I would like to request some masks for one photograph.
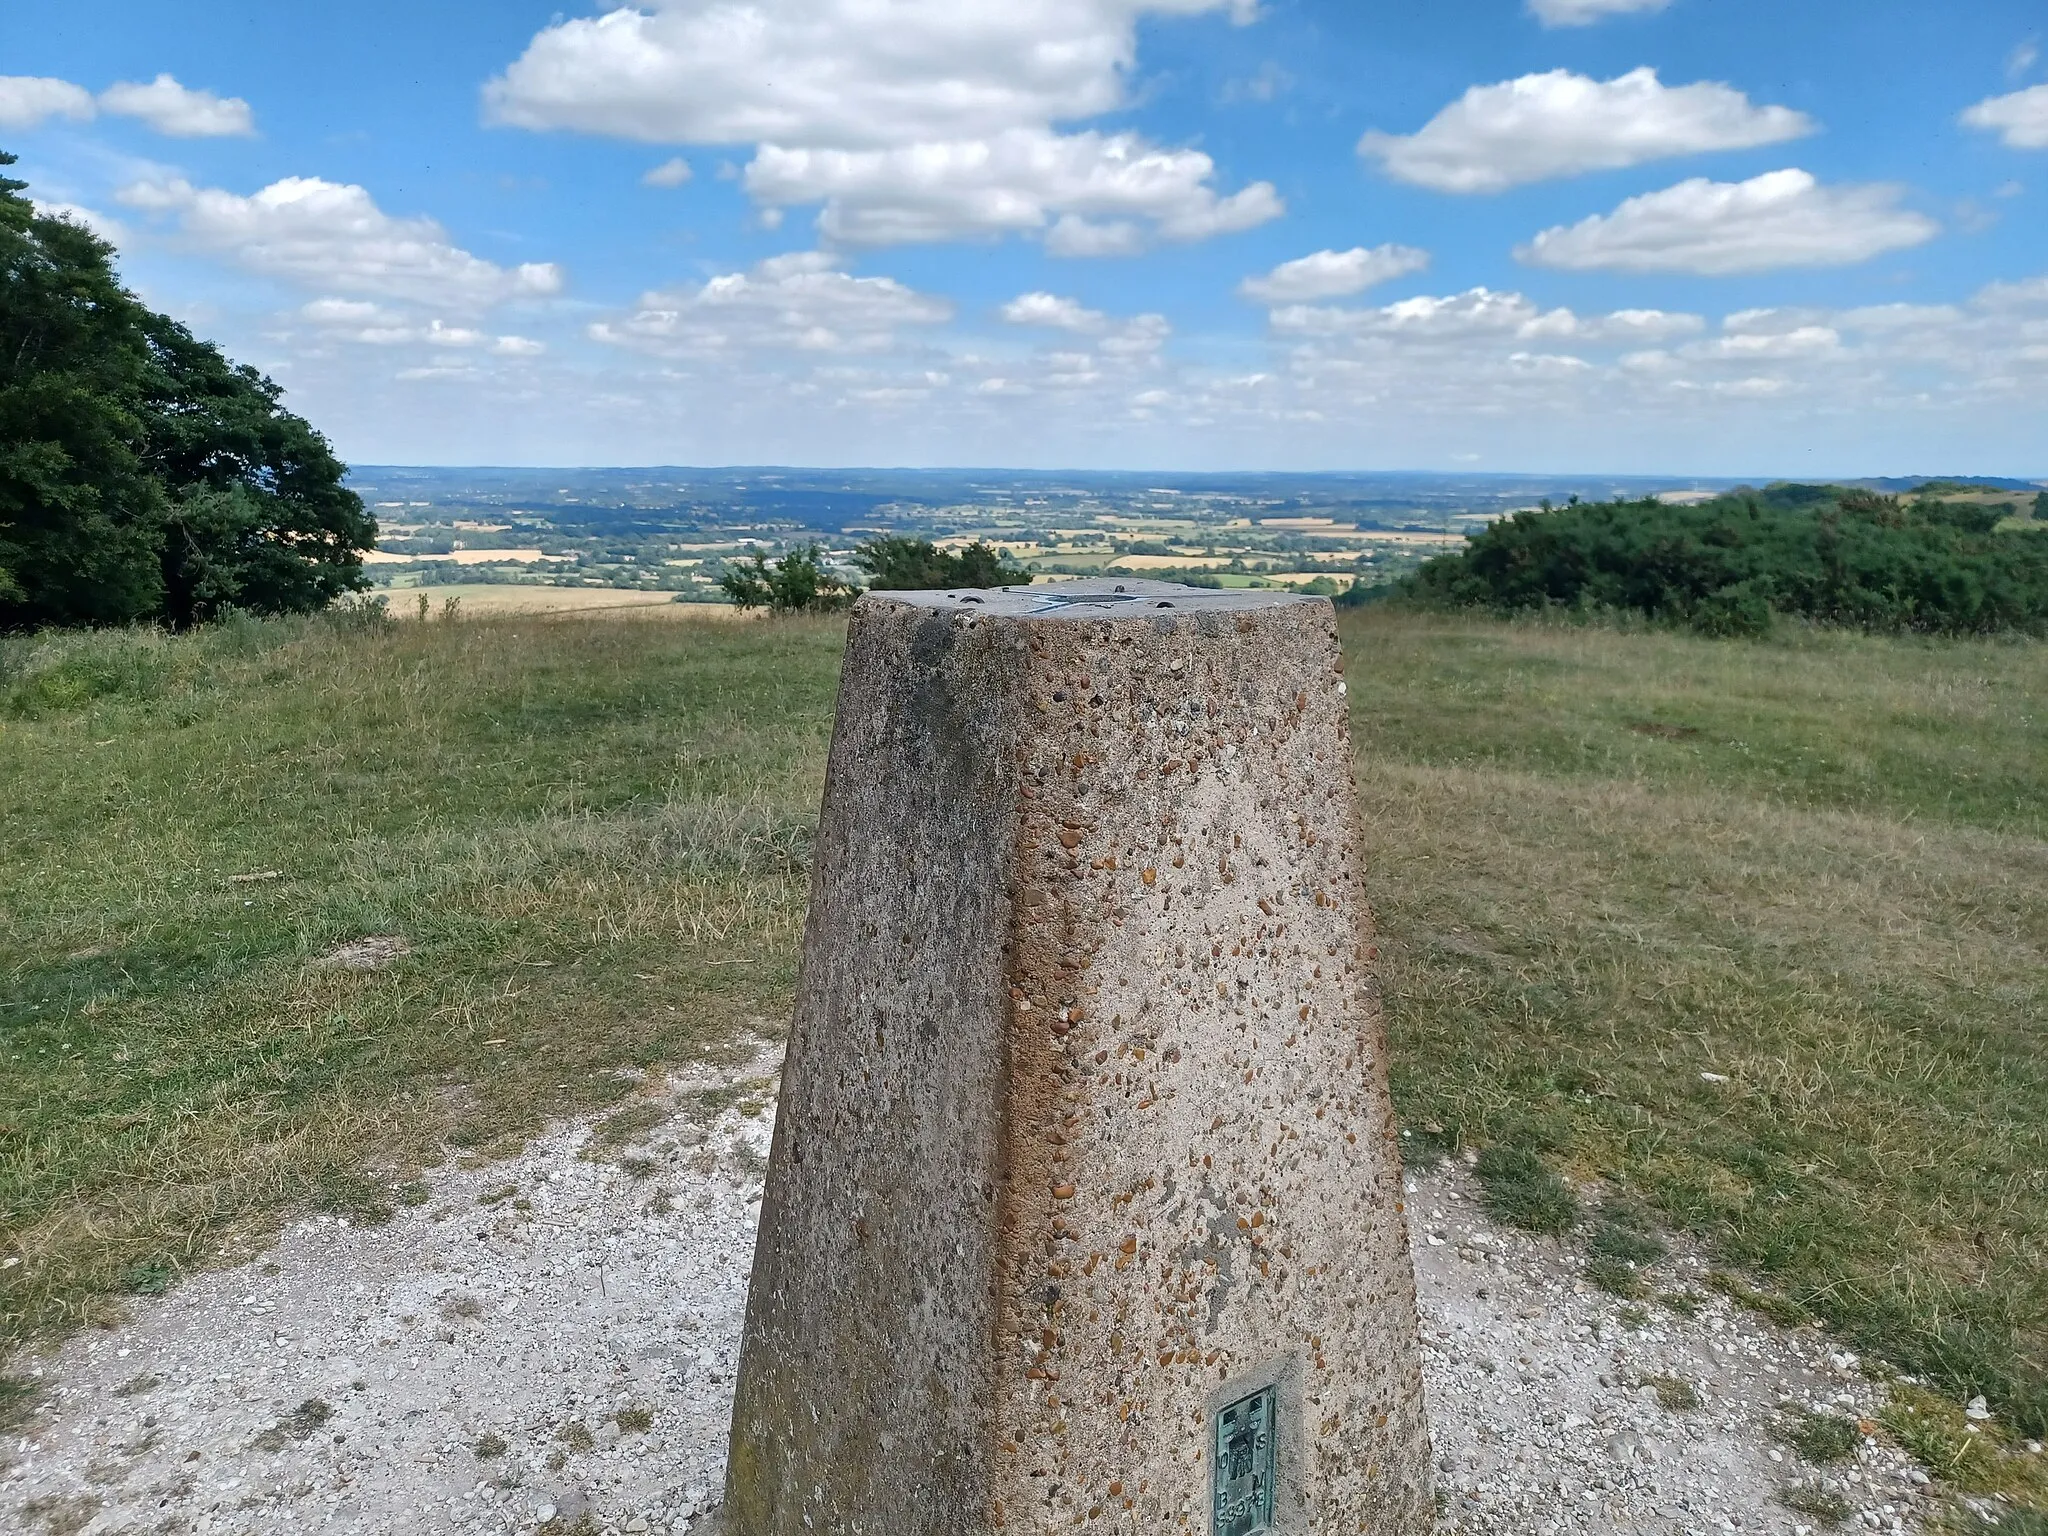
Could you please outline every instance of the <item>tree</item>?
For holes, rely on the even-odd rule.
[[[925,590],[949,588],[983,588],[1030,583],[1030,573],[983,540],[954,553],[940,550],[929,540],[886,535],[858,545],[853,556],[855,563],[870,574],[870,590]]]
[[[743,609],[766,607],[775,613],[828,612],[849,604],[858,591],[823,567],[823,551],[815,542],[792,550],[771,565],[762,551],[754,550],[747,561],[728,565],[719,582],[735,604]]]
[[[364,585],[360,554],[374,544],[376,529],[320,433],[281,406],[280,388],[251,368],[236,366],[177,321],[151,311],[118,282],[112,247],[78,223],[36,213],[19,181],[0,175],[0,629],[158,621],[180,629],[235,609],[258,613],[307,612]]]

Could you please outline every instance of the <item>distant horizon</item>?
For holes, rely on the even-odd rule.
[[[2038,476],[1987,473],[1887,474],[1698,474],[1682,471],[1412,469],[1250,468],[1189,470],[1156,467],[1100,468],[1071,465],[1048,467],[988,464],[847,464],[624,462],[602,463],[445,463],[363,461],[349,465],[348,474],[421,470],[436,473],[576,473],[609,472],[720,474],[876,474],[999,475],[1024,477],[1105,476],[1190,480],[1242,478],[1364,478],[1497,481],[1599,479],[1629,481],[1689,480],[1731,486],[1785,483],[1846,484],[1869,481],[1979,483],[1996,489],[2048,488],[2048,471]]]

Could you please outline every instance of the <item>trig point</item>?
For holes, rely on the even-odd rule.
[[[854,609],[839,699],[798,996],[749,1299],[727,1478],[726,1536],[976,1536],[1067,1531],[1410,1536],[1432,1525],[1416,1323],[1352,783],[1342,667],[1329,603],[1283,594],[1093,580],[990,591],[869,594]]]

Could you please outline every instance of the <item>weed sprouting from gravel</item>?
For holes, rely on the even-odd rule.
[[[1809,1482],[1788,1487],[1779,1492],[1778,1499],[1781,1504],[1797,1513],[1807,1515],[1830,1525],[1839,1525],[1851,1517],[1854,1508],[1838,1492],[1822,1484]]]
[[[1406,1171],[1419,1173],[1431,1171],[1456,1152],[1458,1139],[1455,1133],[1432,1123],[1422,1127],[1402,1130],[1400,1144],[1403,1163]]]
[[[642,1434],[651,1428],[654,1417],[653,1410],[647,1406],[635,1405],[618,1410],[614,1417],[620,1432],[628,1434]]]
[[[1774,1433],[1809,1462],[1823,1465],[1846,1459],[1854,1453],[1862,1438],[1855,1422],[1839,1416],[1795,1407],[1774,1427]]]
[[[571,1420],[561,1425],[555,1437],[573,1452],[586,1452],[592,1450],[596,1442],[589,1428],[580,1420]]]
[[[1650,1217],[1637,1206],[1610,1198],[1600,1209],[1598,1223],[1586,1242],[1588,1255],[1584,1270],[1585,1279],[1599,1288],[1626,1299],[1638,1301],[1649,1299],[1652,1292],[1643,1272],[1668,1254],[1668,1246],[1650,1230]]]
[[[101,1500],[95,1495],[78,1495],[69,1497],[44,1497],[28,1501],[22,1507],[22,1512],[39,1521],[46,1536],[75,1536],[93,1522],[101,1506]]]
[[[1651,1294],[1647,1283],[1633,1264],[1601,1254],[1592,1254],[1587,1260],[1583,1273],[1589,1283],[1618,1297],[1633,1301],[1644,1300]]]
[[[451,1321],[477,1318],[484,1312],[481,1302],[472,1295],[457,1292],[444,1297],[440,1303],[439,1310],[443,1318]]]
[[[9,1431],[25,1420],[33,1410],[38,1394],[37,1384],[28,1378],[0,1375],[0,1431]]]
[[[153,1259],[130,1265],[121,1278],[121,1290],[127,1294],[141,1296],[159,1296],[168,1292],[178,1279],[178,1269],[171,1261],[164,1259]]]
[[[652,1131],[667,1121],[673,1112],[670,1107],[650,1102],[641,1102],[621,1109],[598,1123],[588,1140],[593,1147],[615,1148],[644,1140]]]
[[[1561,1235],[1576,1222],[1579,1202],[1571,1189],[1531,1151],[1518,1145],[1497,1144],[1481,1151],[1474,1169],[1484,1189],[1483,1203],[1488,1214],[1503,1223],[1539,1233]]]
[[[640,1179],[650,1177],[659,1171],[660,1165],[655,1159],[641,1156],[629,1156],[619,1160],[618,1166],[629,1178]]]
[[[403,1182],[395,1186],[391,1194],[398,1204],[408,1207],[417,1207],[425,1205],[431,1196],[425,1181],[415,1179]]]
[[[330,1167],[321,1174],[316,1202],[320,1209],[343,1216],[360,1225],[380,1225],[390,1221],[395,1213],[387,1188],[374,1179],[350,1169]]]
[[[333,1416],[334,1409],[322,1399],[309,1397],[282,1419],[258,1435],[252,1443],[256,1449],[273,1452],[283,1450],[296,1441],[302,1440],[316,1431]]]
[[[1654,1388],[1658,1402],[1666,1411],[1679,1412],[1695,1410],[1701,1406],[1702,1398],[1692,1383],[1672,1375],[1660,1375],[1648,1379],[1646,1383]]]
[[[503,1438],[494,1433],[485,1433],[472,1444],[472,1451],[477,1460],[488,1460],[502,1457],[508,1449],[508,1444]]]
[[[1812,1321],[1812,1315],[1803,1307],[1786,1297],[1758,1289],[1732,1274],[1717,1270],[1709,1273],[1706,1280],[1708,1287],[1783,1328],[1791,1329]]]

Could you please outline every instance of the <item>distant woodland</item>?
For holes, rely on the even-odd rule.
[[[1781,616],[1877,630],[1957,634],[2048,631],[2048,491],[1986,506],[1982,493],[1960,500],[1967,488],[1934,481],[1905,497],[1840,486],[1785,484],[1679,507],[1653,499],[1565,505],[1518,513],[1474,536],[1464,551],[1434,559],[1400,584],[1399,596],[1422,605],[1517,611],[1629,612],[1710,635],[1762,634]]]

